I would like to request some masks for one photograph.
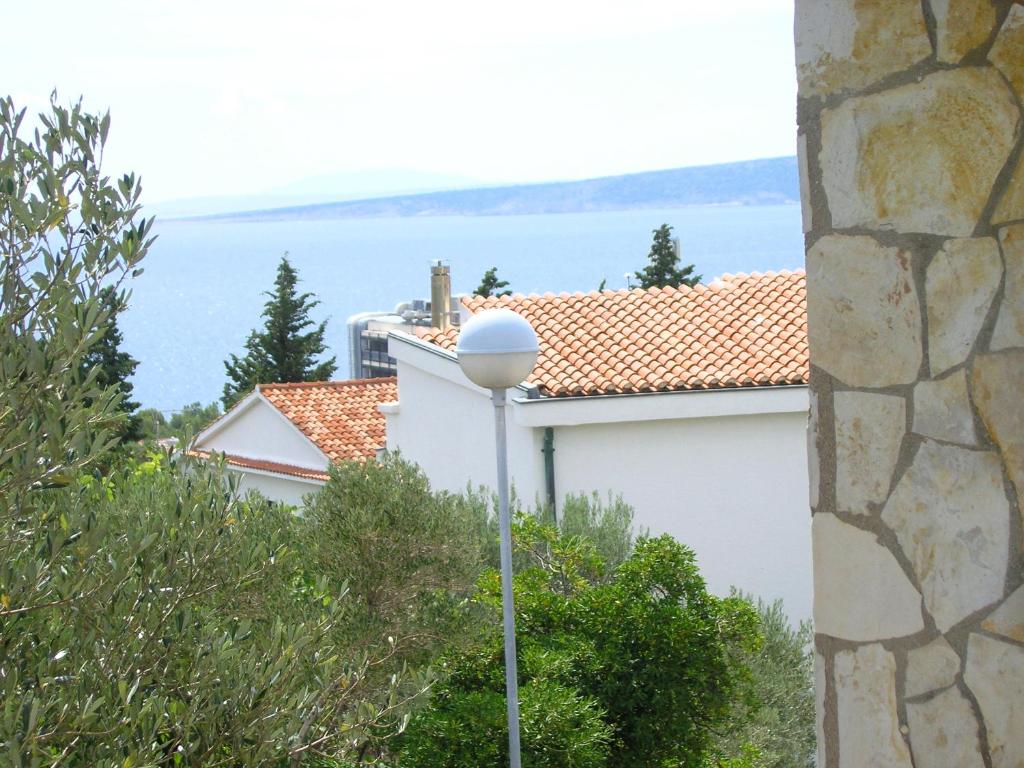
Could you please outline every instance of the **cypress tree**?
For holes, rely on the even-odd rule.
[[[121,431],[121,442],[135,441],[141,438],[140,420],[135,413],[140,404],[129,399],[134,389],[129,380],[139,364],[130,354],[119,349],[124,339],[117,325],[117,316],[124,308],[123,300],[111,285],[102,289],[99,297],[104,311],[108,313],[105,330],[82,358],[79,369],[83,377],[94,368],[98,368],[96,379],[97,386],[104,388],[116,387],[123,396],[118,409],[128,417]]]
[[[278,267],[274,290],[264,294],[269,297],[262,314],[265,321],[262,331],[252,330],[245,344],[246,353],[242,358],[232,354],[224,363],[229,381],[225,385],[222,400],[226,409],[260,383],[283,383],[328,380],[336,369],[336,357],[321,361],[316,359],[327,350],[324,340],[326,320],[317,325],[309,318],[309,312],[321,303],[310,293],[297,294],[298,274],[284,255]]]
[[[481,282],[474,292],[475,295],[486,297],[495,296],[500,297],[512,294],[512,290],[503,290],[509,285],[508,281],[500,280],[496,274],[497,267],[492,267],[486,270]]]
[[[693,275],[694,265],[690,265],[680,268],[679,261],[671,236],[672,226],[664,224],[653,232],[653,242],[648,256],[649,264],[641,271],[635,273],[636,278],[644,289],[655,287],[678,287],[683,284],[692,287],[700,281],[702,275]]]

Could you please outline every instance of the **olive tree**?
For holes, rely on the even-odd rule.
[[[160,456],[100,475],[92,473],[113,446],[124,419],[119,388],[98,385],[98,366],[83,365],[110,326],[110,305],[123,305],[126,285],[152,241],[149,222],[139,217],[139,181],[132,175],[112,183],[99,169],[110,118],[53,103],[34,131],[26,129],[25,112],[0,98],[0,435],[0,746],[5,764],[41,766],[283,766],[344,757],[360,749],[370,735],[398,727],[406,699],[427,686],[426,679],[396,680],[377,705],[361,700],[361,684],[389,650],[353,653],[332,640],[348,606],[341,593],[306,569],[292,513],[256,498],[242,499],[220,466],[171,464]]]
[[[152,242],[151,221],[140,216],[140,181],[132,173],[113,181],[101,172],[102,153],[110,125],[109,114],[93,115],[83,110],[80,102],[64,108],[53,95],[49,112],[39,115],[37,128],[27,127],[25,109],[18,110],[10,97],[0,99],[0,346],[0,501],[13,495],[24,502],[24,491],[63,483],[91,463],[115,441],[127,415],[118,407],[123,396],[117,386],[101,387],[97,383],[98,369],[82,367],[88,352],[106,331],[112,305],[124,304],[123,283],[128,276],[139,272],[138,265]],[[104,301],[104,290],[117,296],[117,302]]]
[[[396,665],[425,663],[447,640],[462,633],[469,618],[465,603],[483,569],[489,531],[487,508],[470,499],[432,490],[424,472],[395,453],[387,453],[378,461],[349,461],[331,467],[329,479],[321,491],[309,498],[304,515],[305,550],[314,570],[336,586],[348,586],[350,610],[343,632],[345,645],[366,650],[390,642],[393,646]]]
[[[815,741],[815,720],[813,666],[813,631],[809,622],[803,622],[794,628],[783,610],[781,601],[769,603],[739,593],[739,598],[748,600],[758,615],[763,644],[752,650],[737,649],[740,660],[750,673],[742,679],[735,705],[727,723],[719,731],[716,738],[717,753],[732,759],[740,758],[745,750],[755,749],[758,757],[757,764],[766,768],[809,768],[814,765]]]

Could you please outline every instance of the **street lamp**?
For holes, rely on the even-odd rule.
[[[529,376],[537,359],[538,345],[536,334],[527,320],[507,308],[488,309],[473,316],[461,329],[456,350],[459,363],[466,377],[482,388],[490,389],[494,410],[496,441],[502,592],[510,768],[521,768],[516,648],[512,584],[512,554],[509,503],[506,418],[505,414],[506,390],[519,384]]]

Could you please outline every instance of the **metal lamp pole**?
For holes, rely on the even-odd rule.
[[[512,582],[512,555],[507,454],[507,436],[505,411],[506,397],[505,389],[491,389],[492,400],[494,407],[497,465],[497,479],[499,502],[500,553],[504,634],[504,645],[510,768],[521,768],[520,747],[519,708],[514,609]]]
[[[521,768],[518,683],[512,579],[512,551],[507,451],[506,406],[506,390],[525,380],[533,370],[539,351],[538,339],[532,327],[526,319],[506,308],[492,308],[476,314],[461,327],[456,351],[460,367],[471,382],[490,392],[494,409],[498,489],[502,595],[509,754],[510,768]]]

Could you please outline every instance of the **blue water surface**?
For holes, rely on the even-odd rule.
[[[803,266],[803,243],[798,205],[682,208],[550,215],[323,220],[274,222],[172,221],[156,223],[157,242],[143,263],[145,272],[131,284],[132,299],[120,322],[126,348],[140,363],[134,378],[134,397],[145,406],[170,411],[195,401],[207,404],[219,398],[225,379],[223,361],[231,353],[240,354],[249,331],[262,323],[259,317],[282,253],[287,251],[302,280],[301,287],[321,299],[314,318],[329,318],[326,340],[339,361],[338,378],[347,376],[346,318],[357,312],[392,309],[398,302],[429,296],[429,264],[440,258],[451,264],[453,292],[472,292],[486,269],[494,265],[517,293],[592,291],[606,278],[608,289],[627,287],[624,274],[644,267],[653,229],[669,222],[681,240],[683,263],[694,263],[706,281],[723,273],[791,269]]]

